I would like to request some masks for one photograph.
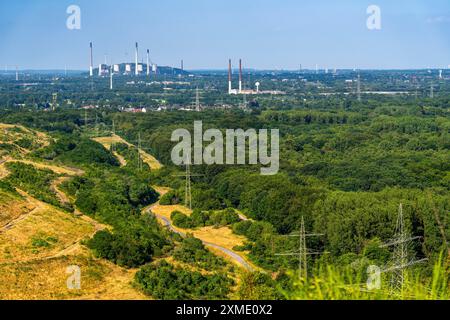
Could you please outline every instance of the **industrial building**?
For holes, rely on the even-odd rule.
[[[145,75],[149,76],[153,74],[155,75],[159,73],[159,66],[155,63],[151,62],[150,57],[150,52],[148,48],[146,51],[146,63],[139,63],[139,45],[137,41],[135,44],[135,59],[134,63],[130,63],[114,64],[113,66],[109,66],[105,63],[106,64],[99,64],[97,71],[94,68],[94,61],[93,44],[94,43],[90,42],[90,59],[89,76],[92,77],[96,74],[101,77],[105,77],[110,76],[110,71],[115,75],[122,75],[129,76],[133,75],[138,76]],[[171,70],[170,74],[174,74],[174,70],[178,70],[178,69],[167,67],[163,67],[163,72],[168,74],[167,69]],[[176,74],[181,73],[177,71]],[[185,72],[182,69],[181,72]]]
[[[242,59],[239,60],[239,78],[238,89],[233,89],[232,84],[232,63],[231,59],[229,59],[228,68],[228,93],[231,95],[236,95],[240,94],[247,95],[270,94],[278,95],[282,94],[286,94],[284,92],[280,91],[271,90],[265,91],[261,91],[260,88],[260,82],[256,82],[255,85],[255,90],[249,89],[244,89],[243,77],[242,70]]]

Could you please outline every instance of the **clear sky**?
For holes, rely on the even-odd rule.
[[[13,0],[1,0],[0,5],[0,67],[18,65],[20,69],[79,69],[86,70],[89,66],[89,42],[94,41],[95,64],[103,62],[106,53],[108,62],[134,61],[134,41],[139,42],[143,58],[145,49],[150,48],[152,60],[160,65],[178,65],[183,57],[186,69],[226,69],[228,57],[236,60],[242,56],[246,67],[262,69],[298,69],[301,63],[304,68],[326,67],[330,68],[441,68],[450,65],[450,0],[442,0],[223,0]],[[381,8],[381,30],[369,30],[366,25],[367,7],[373,3]],[[70,30],[66,27],[67,7],[74,4],[81,8],[81,30]]]

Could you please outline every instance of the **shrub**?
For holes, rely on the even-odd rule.
[[[191,218],[184,214],[178,211],[174,211],[171,215],[171,219],[174,225],[180,228],[186,229],[188,228],[192,228],[195,226],[194,225]]]
[[[230,291],[230,286],[234,284],[233,280],[222,274],[216,273],[212,275],[202,275],[201,273],[177,268],[167,262],[163,261],[156,264],[150,264],[143,267],[136,273],[135,281],[145,294],[149,295],[157,299],[168,300],[221,299],[225,299]]]

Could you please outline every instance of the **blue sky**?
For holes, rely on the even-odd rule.
[[[178,65],[183,58],[187,69],[226,68],[229,57],[235,60],[242,57],[246,67],[262,69],[298,69],[300,64],[305,68],[314,68],[316,64],[323,68],[422,68],[433,67],[440,68],[450,65],[450,0],[444,0],[310,0],[126,0],[16,0],[0,2],[0,67],[17,65],[22,69],[47,69],[54,68],[87,69],[89,65],[89,41],[93,41],[95,48],[95,64],[103,62],[106,53],[108,62],[133,61],[134,42],[139,41],[142,55],[145,49],[150,48],[152,60],[161,65]],[[366,9],[372,3],[381,7],[382,29],[374,31],[366,28]],[[81,30],[66,29],[67,7],[72,4],[78,5],[81,9]]]

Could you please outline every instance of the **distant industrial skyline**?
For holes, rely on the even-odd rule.
[[[139,41],[140,51],[139,62],[146,62],[146,49],[150,50],[150,59],[159,65],[179,67],[183,59],[185,69],[226,69],[229,57],[237,62],[242,57],[246,68],[296,70],[300,68],[315,69],[317,64],[320,69],[404,69],[447,68],[450,64],[450,2],[446,0],[427,1],[423,0],[361,0],[333,1],[263,0],[255,2],[231,0],[131,0],[126,2],[113,0],[60,0],[17,0],[0,3],[0,68],[7,66],[12,71],[16,65],[21,69],[47,69],[89,70],[90,61],[89,42],[94,44],[94,66],[104,62],[110,63],[135,62],[135,43]],[[381,30],[368,30],[366,23],[368,18],[367,7],[374,4],[381,8]],[[81,30],[69,30],[65,24],[70,15],[66,11],[70,5],[77,5],[81,10]]]

